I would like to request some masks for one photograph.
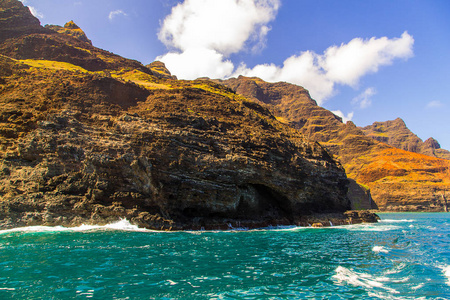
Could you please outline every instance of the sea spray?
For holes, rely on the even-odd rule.
[[[444,275],[447,277],[447,285],[449,285],[450,287],[450,265],[449,265],[443,268]]]

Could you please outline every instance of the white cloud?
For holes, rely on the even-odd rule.
[[[227,59],[228,55],[247,49],[256,52],[264,48],[267,35],[270,29],[267,24],[274,19],[280,5],[280,0],[187,0],[172,8],[171,14],[163,21],[158,37],[165,45],[176,50],[155,58],[164,62],[172,73],[183,79],[194,79],[198,77],[225,78],[232,75],[235,65]]]
[[[193,79],[206,76],[212,78],[222,78],[226,77],[232,73],[234,66],[230,61],[225,60],[224,56],[214,50],[205,48],[191,48],[181,53],[170,52],[161,57],[157,57],[156,60],[163,61],[168,69],[179,78],[188,79]]]
[[[43,19],[44,17],[45,16],[34,7],[30,6],[28,6],[29,9],[32,15],[39,19]]]
[[[346,122],[351,121],[354,115],[354,113],[352,112],[348,113],[346,117],[343,112],[339,110],[334,110],[336,111],[332,111],[332,113],[342,118],[343,123],[348,123]]]
[[[119,9],[120,10],[111,11],[109,14],[108,18],[111,22],[115,17],[120,16],[127,16],[127,15],[124,11]]]
[[[389,39],[384,37],[378,39],[374,38],[365,41],[359,38],[352,39],[349,43],[330,47],[321,55],[311,51],[307,51],[303,52],[299,55],[294,55],[285,60],[282,67],[272,65],[259,65],[251,69],[246,68],[244,65],[237,69],[234,75],[256,76],[268,81],[285,81],[303,86],[308,89],[313,98],[320,104],[330,97],[334,95],[336,84],[348,85],[354,87],[359,83],[360,78],[369,73],[377,72],[380,66],[392,64],[395,58],[409,59],[413,54],[412,47],[415,40],[405,31],[400,38]],[[359,104],[369,106],[371,100],[367,98],[366,101]]]
[[[161,41],[166,45],[180,50],[185,51],[191,48],[202,48],[211,49],[223,54],[227,55],[241,51],[244,47],[246,42],[250,40],[258,44],[263,43],[270,29],[266,24],[274,19],[280,4],[278,0],[185,0],[184,2],[172,8],[171,14],[165,18],[158,36]]]
[[[395,58],[402,58],[406,59],[412,57],[413,53],[412,48],[414,41],[412,37],[405,31],[400,38],[387,39],[387,37],[375,38],[373,37],[368,40],[363,40],[359,38],[355,38],[347,44],[342,44],[338,46],[329,47],[320,58],[319,64],[327,74],[327,77],[337,83],[353,86],[357,84],[360,78],[365,74],[377,72],[380,66],[390,65]]]
[[[426,107],[429,108],[437,108],[442,107],[445,105],[441,102],[436,100],[434,101],[430,101],[427,105]]]
[[[366,90],[356,97],[352,99],[351,103],[360,107],[358,108],[364,109],[368,107],[372,104],[372,100],[369,98],[377,93],[376,92],[375,88],[371,87],[369,88],[366,89]]]

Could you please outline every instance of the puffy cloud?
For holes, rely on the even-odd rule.
[[[108,18],[111,22],[115,17],[122,15],[123,16],[127,16],[127,15],[124,11],[119,9],[120,10],[111,11],[109,14]]]
[[[187,0],[172,8],[171,14],[163,22],[158,37],[167,46],[175,50],[156,58],[156,60],[163,61],[171,72],[182,79],[194,79],[198,77],[225,78],[231,76],[235,67],[233,63],[226,59],[228,55],[247,49],[253,51],[259,51],[264,48],[267,34],[271,29],[266,25],[274,19],[280,5],[280,0]]]
[[[363,75],[370,73],[377,72],[380,66],[390,65],[395,58],[402,58],[406,59],[412,57],[413,53],[412,46],[414,42],[414,38],[405,31],[400,38],[389,39],[386,37],[376,38],[372,37],[369,41],[356,38],[352,40],[347,44],[342,44],[339,46],[333,46],[328,48],[318,61],[320,65],[326,73],[327,77],[337,83],[355,86]]]
[[[352,104],[359,106],[359,108],[364,109],[370,106],[372,102],[370,98],[372,96],[376,94],[376,92],[375,88],[371,87],[369,88],[368,88],[362,93],[356,97],[352,99]]]
[[[286,81],[292,83],[301,85],[308,89],[313,98],[320,104],[335,94],[335,84],[341,84],[355,87],[359,81],[361,77],[369,73],[377,72],[380,66],[392,64],[393,60],[397,58],[409,59],[413,54],[413,48],[414,38],[405,31],[400,38],[389,39],[386,37],[363,40],[359,38],[355,38],[348,43],[330,47],[320,55],[310,51],[303,52],[299,55],[292,56],[285,60],[281,68],[272,64],[268,65],[258,65],[251,69],[247,69],[245,65],[241,65],[237,70],[234,75],[242,74],[248,76],[256,76],[268,81]],[[370,97],[374,90],[366,90],[369,94],[364,98],[359,101],[361,108],[367,107],[370,103]]]
[[[436,100],[432,101],[431,101],[425,106],[428,108],[437,108],[442,107],[445,105],[441,102]]]
[[[348,123],[346,122],[351,121],[354,115],[354,113],[352,112],[348,113],[346,117],[343,112],[339,110],[334,110],[336,111],[332,111],[332,113],[342,118],[343,123]]]
[[[165,18],[158,36],[161,41],[166,45],[184,51],[193,48],[202,49],[211,49],[225,55],[241,51],[244,47],[247,41],[253,41],[259,49],[264,42],[267,34],[270,29],[266,24],[274,19],[280,4],[278,0],[187,0],[172,8],[171,14]]]

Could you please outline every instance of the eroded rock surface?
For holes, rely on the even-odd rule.
[[[233,221],[249,226],[301,223],[304,217],[315,213],[342,212],[350,207],[346,196],[347,180],[344,171],[319,144],[308,141],[296,131],[280,123],[264,107],[237,97],[227,89],[211,83],[208,87],[217,89],[215,93],[203,89],[186,86],[170,90],[148,90],[134,84],[94,74],[86,74],[72,71],[35,68],[3,58],[2,64],[10,69],[11,74],[3,77],[0,98],[1,169],[0,184],[2,227],[41,224],[54,225],[75,225],[83,223],[105,223],[124,217],[139,225],[155,229],[216,228]]]

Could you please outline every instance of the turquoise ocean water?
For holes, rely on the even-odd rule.
[[[0,299],[71,299],[75,298],[112,299],[450,299],[450,213],[403,213],[399,214],[380,214],[382,221],[377,224],[322,228],[305,228],[293,227],[265,230],[214,232],[155,232],[137,228],[124,220],[107,226],[85,226],[74,228],[50,227],[32,227],[0,231]]]

